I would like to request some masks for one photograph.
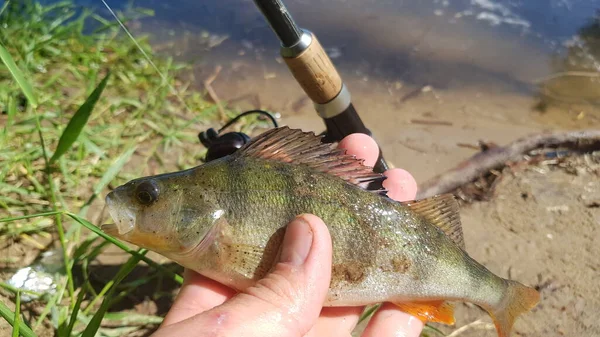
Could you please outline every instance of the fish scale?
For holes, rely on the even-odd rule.
[[[500,278],[470,257],[465,251],[456,200],[448,194],[418,201],[396,202],[378,192],[367,191],[362,187],[369,182],[384,178],[351,156],[320,142],[319,136],[283,127],[271,130],[256,138],[233,155],[184,171],[137,179],[117,188],[106,197],[115,225],[103,225],[103,230],[122,239],[157,252],[186,267],[239,291],[251,286],[271,269],[279,251],[286,225],[299,214],[310,213],[320,217],[328,226],[333,245],[332,278],[324,306],[356,306],[390,301],[423,320],[450,324],[454,323],[452,301],[471,302],[485,309],[493,318],[500,337],[508,337],[515,318],[535,306],[539,299],[538,292],[517,282]]]

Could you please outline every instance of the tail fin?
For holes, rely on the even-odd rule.
[[[509,280],[505,280],[507,284],[506,292],[503,300],[498,307],[485,308],[488,312],[493,320],[497,330],[499,337],[509,337],[511,332],[512,327],[516,319],[519,315],[527,312],[537,305],[540,299],[540,294],[534,289],[523,285],[517,282]]]

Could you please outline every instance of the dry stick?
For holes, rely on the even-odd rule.
[[[441,125],[448,126],[452,126],[453,124],[452,122],[439,120],[432,120],[416,119],[412,119],[409,121],[413,124],[435,125]]]
[[[436,195],[450,192],[461,186],[471,182],[483,174],[493,169],[499,168],[509,161],[518,161],[522,155],[534,149],[546,146],[552,146],[576,144],[570,147],[578,148],[578,143],[583,141],[600,142],[600,130],[583,130],[581,131],[557,132],[550,132],[532,135],[521,138],[503,147],[497,147],[488,149],[487,151],[478,153],[448,171],[428,180],[420,185],[417,198],[422,199]]]
[[[204,82],[204,85],[210,97],[218,107],[220,114],[221,121],[225,121],[227,117],[218,97],[214,89],[213,89],[211,84],[215,81],[222,69],[221,65],[217,65],[213,74],[207,78]]]
[[[540,83],[545,82],[558,78],[571,76],[574,77],[584,77],[595,78],[600,77],[600,73],[599,72],[591,71],[563,71],[565,72],[560,72],[548,75],[539,79],[534,80],[533,83]]]
[[[487,330],[491,330],[494,329],[494,325],[490,323],[486,323],[481,320],[477,320],[473,322],[463,326],[454,331],[450,334],[445,337],[455,337],[459,335],[469,329],[474,328],[479,328]]]

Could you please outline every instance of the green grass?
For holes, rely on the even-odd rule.
[[[65,336],[121,335],[161,323],[158,316],[109,311],[136,287],[166,279],[183,282],[178,272],[157,263],[145,256],[146,251],[133,249],[99,231],[96,225],[109,220],[103,212],[103,198],[109,188],[139,176],[189,167],[199,163],[205,151],[196,138],[197,133],[218,117],[216,105],[204,101],[204,93],[188,89],[193,78],[183,76],[189,65],[175,63],[170,58],[154,56],[146,38],[137,37],[133,42],[114,21],[106,20],[68,1],[45,5],[30,1],[10,1],[2,10],[0,16],[0,133],[0,237],[6,258],[0,261],[3,280],[23,265],[22,256],[11,257],[6,247],[19,246],[34,256],[58,243],[61,248],[60,260],[64,266],[57,273],[57,292],[34,300],[35,310],[27,314],[21,300],[24,293],[2,281],[0,296],[12,300],[16,310],[0,304],[0,313],[13,327],[12,334],[27,336],[54,334]],[[129,257],[106,281],[90,279],[89,271],[103,252],[112,246],[122,249]],[[150,266],[149,271],[133,282],[126,277],[140,262]],[[136,13],[117,13],[123,19]],[[167,292],[157,288],[155,298]]]

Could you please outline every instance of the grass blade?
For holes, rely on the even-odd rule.
[[[133,153],[137,148],[137,146],[133,146],[130,148],[117,158],[114,162],[102,177],[96,186],[94,186],[94,194],[99,194],[106,185],[112,181],[123,168]]]
[[[14,318],[14,313],[3,303],[5,302],[0,301],[0,316],[1,316],[13,327],[15,323]],[[19,328],[19,332],[22,336],[27,337],[36,337],[36,335],[24,322],[20,321],[18,322]]]
[[[68,282],[62,282],[57,292],[53,295],[50,298],[46,303],[45,307],[37,318],[36,322],[33,326],[34,330],[38,329],[42,324],[47,316],[54,310],[57,310],[57,304],[63,296],[66,288],[68,287]],[[56,323],[55,326],[59,326]]]
[[[80,210],[78,214],[81,216],[85,216],[87,212],[90,205],[100,193],[104,187],[112,181],[123,168],[127,163],[137,148],[137,145],[134,145],[116,159],[105,173],[100,180],[94,187],[93,193]]]
[[[114,293],[117,286],[135,267],[140,260],[141,260],[140,256],[144,256],[147,251],[146,249],[141,249],[137,251],[138,255],[131,256],[125,264],[124,264],[115,277],[114,283],[104,298],[102,303],[99,309],[94,315],[82,334],[82,337],[94,337],[100,326],[103,318],[110,306],[112,294]]]
[[[81,304],[84,298],[85,292],[86,287],[82,287],[82,288],[78,295],[77,301],[75,305],[71,314],[70,320],[65,333],[64,336],[71,336],[72,331],[75,325]]]
[[[63,211],[50,211],[52,212],[47,212],[34,214],[21,216],[15,217],[4,218],[0,219],[0,223],[9,222],[20,220],[28,219],[32,218],[41,217],[47,216],[61,214],[65,212]]]
[[[4,282],[1,282],[0,280],[0,287],[15,294],[17,294],[17,292],[19,292],[32,295],[36,297],[40,297],[42,294],[33,291],[27,290],[22,290],[14,287]]]
[[[8,116],[6,123],[4,127],[4,135],[6,136],[10,127],[12,124],[16,114],[17,109],[16,105],[16,101],[12,96],[8,98],[7,109],[7,118]]]
[[[433,333],[436,335],[442,336],[446,336],[443,332],[436,328],[428,324],[426,324],[423,329],[422,334],[423,335],[428,336],[432,335],[429,333]]]
[[[54,162],[68,150],[76,140],[86,124],[93,109],[100,97],[106,85],[110,75],[110,71],[90,95],[73,116],[64,130],[59,140],[56,151],[50,159],[50,163]]]
[[[105,186],[111,182],[123,168],[127,163],[137,148],[137,145],[134,145],[122,154],[113,162],[109,168],[105,173],[100,180],[94,187],[93,193],[90,197],[78,212],[79,216],[85,216],[91,204],[99,194]]]
[[[37,107],[38,103],[31,85],[25,78],[23,74],[14,61],[14,60],[6,48],[0,43],[0,57],[18,84],[30,103],[34,108]]]
[[[34,116],[37,132],[39,137],[44,160],[46,167],[45,173],[47,177],[49,187],[48,194],[54,209],[54,211],[58,211],[57,204],[57,196],[55,183],[49,168],[49,162],[40,120],[39,115],[34,110]],[[74,297],[74,285],[71,267],[71,261],[69,257],[67,245],[67,241],[64,234],[64,228],[62,222],[62,214],[57,214],[55,217],[57,231],[62,250],[65,269],[67,276],[70,299]]]
[[[105,319],[111,321],[118,321],[124,325],[135,323],[142,324],[159,324],[163,322],[163,317],[156,316],[152,315],[141,314],[132,312],[110,312],[105,315]]]
[[[88,221],[82,218],[75,214],[66,211],[66,214],[77,222],[101,237],[128,253],[134,256],[138,256],[141,260],[145,262],[149,265],[165,273],[171,277],[175,281],[180,284],[183,284],[183,278],[179,275],[169,270],[163,266],[148,258],[144,256],[138,254],[136,251],[129,248],[125,245],[119,241],[103,232],[99,228]]]
[[[112,163],[110,167],[106,172],[101,178],[99,182],[95,185],[93,193],[97,195],[101,192],[104,187],[112,181],[123,168],[127,163],[137,148],[137,146],[133,146],[122,154]]]
[[[371,316],[377,310],[378,310],[381,305],[382,304],[376,304],[365,310],[361,315],[357,324],[359,324],[363,321]]]
[[[12,337],[19,337],[19,330],[21,321],[20,316],[20,291],[17,291],[16,295],[15,304],[15,308],[14,321],[13,326]]]

